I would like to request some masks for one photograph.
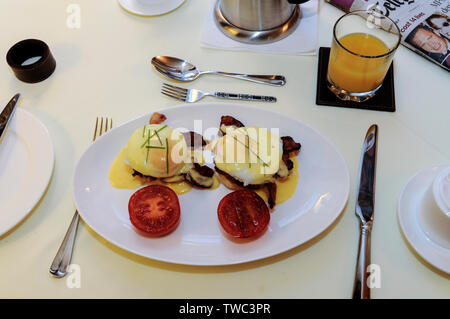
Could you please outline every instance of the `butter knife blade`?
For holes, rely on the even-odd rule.
[[[19,93],[12,98],[0,114],[0,142],[7,127],[9,122],[14,114],[15,108],[20,97]]]
[[[362,224],[366,223],[373,220],[375,193],[375,182],[377,149],[378,125],[372,125],[367,131],[363,145],[360,165],[358,191],[355,213],[360,219]]]

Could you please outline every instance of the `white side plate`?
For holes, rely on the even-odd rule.
[[[150,113],[119,126],[101,137],[86,150],[76,167],[73,184],[75,202],[81,216],[88,225],[107,240],[124,249],[142,256],[173,263],[196,265],[221,265],[242,263],[268,257],[283,252],[306,242],[326,229],[339,215],[347,202],[349,191],[349,172],[343,157],[331,142],[320,133],[304,123],[289,116],[260,108],[224,103],[203,103],[195,105],[183,105],[158,111],[167,115],[167,124],[176,128],[194,129],[194,120],[202,120],[202,131],[212,127],[217,131],[221,115],[230,115],[235,117],[246,125],[254,125],[267,128],[280,128],[280,136],[289,135],[302,144],[301,152],[298,157],[299,167],[299,183],[295,193],[288,201],[275,207],[268,229],[260,238],[244,244],[233,242],[224,237],[217,219],[217,207],[220,200],[230,191],[222,185],[216,190],[194,190],[179,197],[181,209],[181,222],[174,232],[162,238],[147,238],[140,235],[134,230],[129,220],[128,201],[134,190],[117,189],[111,186],[108,179],[108,173],[111,163],[126,143],[134,130],[148,123]]]
[[[437,244],[425,235],[420,226],[418,217],[420,209],[423,207],[422,202],[426,192],[432,184],[436,176],[444,169],[449,168],[448,164],[442,165],[435,165],[424,169],[415,174],[405,185],[401,193],[398,205],[398,216],[400,225],[403,233],[411,245],[421,257],[437,268],[445,272],[450,274],[450,250]]]
[[[52,175],[54,164],[54,156],[53,145],[49,134],[46,128],[35,116],[19,107],[17,108],[5,133],[4,138],[0,146],[0,235],[4,234],[15,226],[30,212],[40,199],[44,193],[50,181]]]

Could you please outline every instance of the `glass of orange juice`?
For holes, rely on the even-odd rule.
[[[399,28],[391,19],[375,11],[353,11],[342,16],[336,23],[333,30],[333,37],[328,66],[327,81],[328,88],[341,100],[349,100],[357,102],[362,102],[374,96],[376,92],[381,86],[401,39]]]

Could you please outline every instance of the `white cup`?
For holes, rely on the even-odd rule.
[[[437,244],[450,250],[450,166],[439,173],[434,180],[432,184],[426,192],[423,199],[419,215],[419,223],[422,229],[428,238]]]

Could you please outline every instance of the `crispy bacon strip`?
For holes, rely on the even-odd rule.
[[[229,126],[244,127],[245,125],[241,122],[233,117],[228,115],[225,115],[221,117],[220,126],[221,128],[224,124],[224,126]]]
[[[266,185],[268,192],[268,203],[270,208],[272,209],[275,205],[276,199],[277,187],[276,183],[268,183],[264,184]]]
[[[283,161],[286,165],[288,169],[288,170],[292,170],[294,165],[292,161],[289,158],[289,153],[283,153],[282,158]]]
[[[293,138],[289,136],[283,136],[285,137],[281,137],[281,138],[283,145],[283,150],[282,159],[283,161],[286,165],[289,171],[293,169],[293,163],[289,158],[291,155],[291,153],[297,153],[299,152],[301,148],[301,144],[296,142],[295,142]]]
[[[299,151],[301,148],[301,144],[296,142],[295,142],[293,138],[289,136],[283,136],[285,137],[281,137],[281,138],[283,145],[283,154],[288,153]]]
[[[149,123],[150,124],[160,124],[166,120],[166,116],[163,114],[156,112],[154,112],[151,116]]]
[[[142,182],[147,183],[151,182],[157,179],[151,176],[145,175],[135,170],[133,170],[132,176],[138,176],[141,180]]]
[[[214,170],[207,166],[206,165],[202,166],[200,164],[196,163],[194,163],[194,167],[195,171],[197,171],[200,175],[211,178],[214,174]]]
[[[202,135],[192,131],[188,132],[183,133],[184,137],[189,148],[190,147],[194,149],[198,148],[202,148],[207,145],[207,143],[204,139]]]
[[[213,186],[214,182],[213,178],[214,174],[214,170],[205,165],[206,166],[202,166],[197,163],[194,163],[194,167],[185,175],[186,180],[188,181],[195,186],[203,188],[209,188]]]

